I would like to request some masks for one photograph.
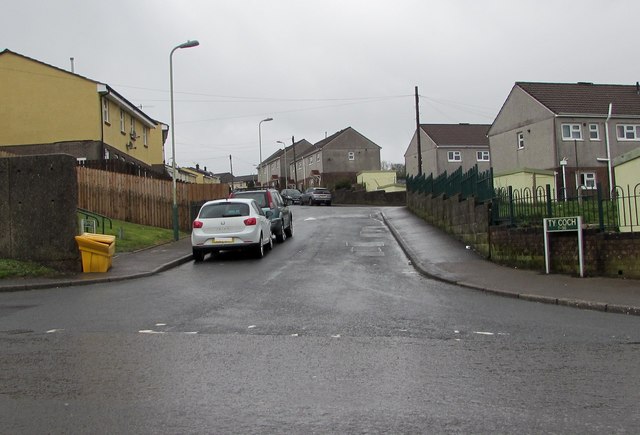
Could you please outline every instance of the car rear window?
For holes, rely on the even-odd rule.
[[[266,200],[266,192],[235,192],[233,197],[243,198],[247,198],[254,199],[258,204],[262,208],[268,207]]]
[[[317,189],[312,192],[315,194],[326,194],[331,193],[328,190],[324,189]]]
[[[218,204],[205,205],[200,212],[199,217],[202,218],[214,218],[235,217],[248,216],[250,212],[249,205],[244,203],[220,203]]]

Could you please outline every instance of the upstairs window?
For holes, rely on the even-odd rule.
[[[316,154],[316,162],[320,162],[320,154],[318,154],[320,153]]]
[[[107,124],[110,124],[109,115],[109,102],[106,98],[102,98],[102,108],[103,122]]]
[[[135,140],[136,138],[135,119],[133,116],[130,116],[130,134],[131,138]]]
[[[618,124],[616,129],[617,131],[617,139],[623,141],[636,141],[640,140],[640,125],[632,124]]]
[[[309,166],[313,165],[314,159],[313,161],[313,156],[312,156],[310,157],[309,158]]]
[[[562,140],[582,140],[582,130],[580,124],[562,124]]]
[[[524,149],[525,145],[524,140],[524,132],[518,132],[517,135],[517,149]]]
[[[451,162],[460,162],[462,161],[461,152],[459,151],[448,151],[448,161]]]
[[[348,160],[350,161],[354,161],[355,159],[355,152],[348,152]]]
[[[593,124],[589,124],[588,129],[589,127],[589,136],[590,140],[594,141],[598,141],[600,140],[599,131],[599,125],[597,124],[591,123]]]
[[[477,151],[477,160],[478,162],[485,161],[490,161],[490,155],[489,151]]]
[[[146,147],[148,147],[148,138],[149,128],[145,126],[144,128],[143,126],[143,145]]]
[[[124,110],[120,109],[120,128],[122,133],[125,133],[125,114]]]

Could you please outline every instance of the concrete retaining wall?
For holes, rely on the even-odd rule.
[[[363,190],[359,191],[352,191],[344,189],[333,191],[333,204],[354,205],[367,205],[390,206],[402,206],[406,205],[406,192],[393,192],[387,193],[383,191],[377,191],[367,192]]]
[[[0,204],[0,258],[34,261],[62,271],[81,271],[80,256],[74,237],[77,233],[77,220],[76,216],[77,202],[76,160],[73,156],[59,154],[4,158],[0,158],[0,196],[5,199]]]

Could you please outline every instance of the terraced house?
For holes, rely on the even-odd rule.
[[[80,163],[95,166],[118,166],[122,171],[144,175],[164,175],[164,146],[169,126],[153,119],[108,85],[5,49],[0,54],[0,149],[19,155],[63,153],[73,155]]]
[[[495,187],[533,188],[551,184],[558,198],[593,195],[599,183],[605,192],[610,191],[616,183],[613,163],[616,158],[640,147],[640,85],[619,85],[584,83],[552,83],[516,82],[488,132],[494,175]]]

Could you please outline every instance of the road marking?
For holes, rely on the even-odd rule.
[[[147,334],[164,334],[166,333],[161,331],[147,330],[140,330],[137,332]]]
[[[64,331],[64,329],[53,329],[46,331],[46,333],[54,333]]]
[[[303,221],[313,221],[317,219],[313,217],[308,217],[310,218],[307,218]]]

